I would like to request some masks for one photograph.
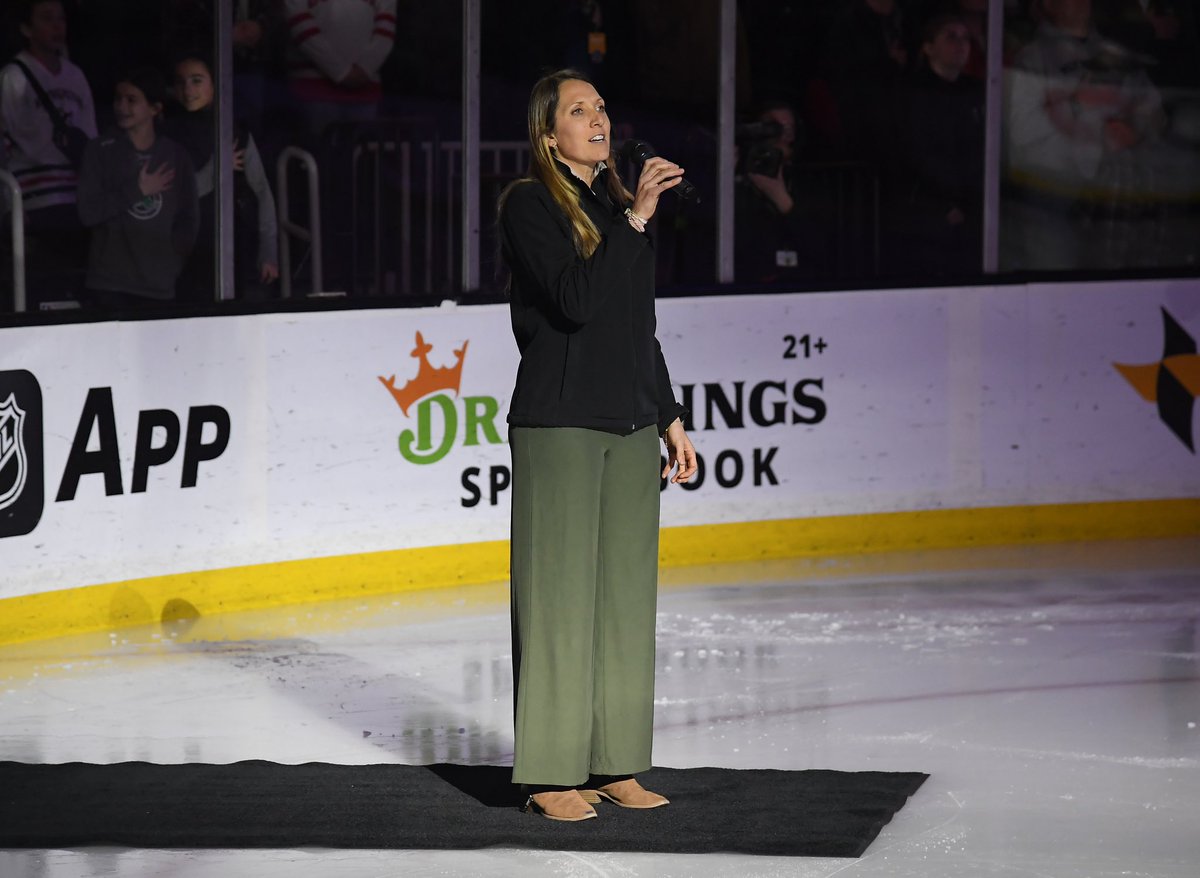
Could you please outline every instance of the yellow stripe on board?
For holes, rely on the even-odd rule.
[[[155,577],[60,590],[0,600],[0,644],[269,607],[367,595],[391,594],[505,580],[509,571],[506,540],[282,562]],[[1200,499],[1187,499],[920,511],[664,528],[659,552],[664,567],[756,560],[857,554],[873,552],[1055,542],[1200,536]]]
[[[664,529],[661,539],[660,555],[665,566],[760,559],[1013,544],[1191,536],[1200,535],[1200,499],[1159,500],[913,511]]]

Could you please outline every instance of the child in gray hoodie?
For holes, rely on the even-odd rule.
[[[176,281],[195,240],[199,221],[194,169],[185,148],[156,132],[156,124],[162,113],[166,94],[165,78],[157,71],[147,68],[130,72],[116,83],[114,105],[116,127],[88,144],[80,173],[78,207],[82,222],[92,230],[86,285],[91,302],[102,307],[122,307],[174,300]]]

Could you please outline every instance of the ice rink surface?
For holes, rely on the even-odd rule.
[[[370,876],[693,876],[838,878],[1047,878],[1196,878],[1200,873],[1200,540],[1178,540],[947,551],[673,569],[664,573],[659,604],[655,760],[656,765],[923,771],[932,776],[859,859],[585,853],[506,849],[461,851],[91,849],[0,852],[0,878],[145,878],[203,876],[359,878]],[[512,760],[511,668],[505,583],[227,615],[117,632],[0,647],[0,759],[33,762],[229,762],[241,760],[495,764]]]

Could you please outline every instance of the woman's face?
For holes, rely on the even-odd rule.
[[[941,28],[933,40],[925,44],[923,48],[931,65],[940,72],[951,71],[957,75],[966,65],[970,56],[970,37],[966,26],[955,21]]]
[[[189,113],[203,109],[213,102],[213,82],[207,66],[198,60],[189,59],[179,63],[175,70],[175,84],[176,98]]]
[[[161,109],[160,105],[149,103],[141,90],[133,84],[126,82],[119,82],[115,88],[114,110],[117,126],[124,131],[134,130],[147,124],[152,124]]]
[[[608,159],[611,151],[610,134],[610,123],[603,100],[591,84],[578,80],[567,80],[559,85],[559,99],[552,131],[548,138],[549,145],[557,150],[557,157],[566,164],[583,180],[590,182],[597,164]]]

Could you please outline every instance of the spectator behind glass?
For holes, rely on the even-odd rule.
[[[918,67],[910,79],[901,104],[897,173],[889,188],[895,193],[890,205],[891,270],[903,276],[962,275],[980,271],[982,239],[982,200],[985,96],[981,82],[964,74],[971,52],[971,39],[966,23],[957,15],[944,14],[933,17],[923,30]]]
[[[820,248],[816,228],[804,214],[794,192],[793,162],[796,145],[797,120],[792,105],[781,101],[766,101],[752,123],[738,127],[738,147],[739,167],[735,180],[735,277],[740,283],[763,283],[800,282],[814,276]]]
[[[355,0],[351,2],[332,0],[283,0],[289,36],[288,65],[291,92],[306,123],[306,133],[317,138],[329,123],[374,120],[381,97],[380,69],[395,44],[396,0]]]
[[[356,218],[353,214],[353,156],[359,128],[375,121],[383,94],[379,70],[394,47],[396,0],[284,0],[288,38],[287,62],[290,91],[299,127],[292,131],[292,140],[315,154],[321,169],[321,190],[324,236],[324,279],[327,289],[353,289],[355,276],[353,231]]]
[[[61,0],[33,0],[24,4],[20,12],[20,31],[27,47],[0,71],[0,134],[5,142],[6,166],[21,186],[26,220],[27,285],[32,303],[70,297],[78,294],[86,261],[87,235],[79,220],[76,205],[79,180],[74,165],[53,142],[54,125],[51,116],[28,77],[33,75],[67,124],[80,128],[89,138],[97,135],[92,93],[82,71],[65,57],[66,20]]]
[[[273,0],[226,0],[232,8],[233,93],[235,114],[256,131],[262,130],[268,83],[267,75],[278,60],[282,35],[279,4]],[[210,45],[217,8],[213,0],[165,0],[162,11],[164,38],[171,61],[178,59],[181,53]]]
[[[143,67],[117,79],[114,103],[115,128],[88,144],[80,177],[79,208],[81,219],[92,231],[87,277],[88,303],[102,309],[120,309],[173,301],[178,277],[196,238],[198,209],[193,166],[184,148],[156,131],[166,95],[166,82],[157,70]]]
[[[1146,74],[1146,59],[1113,40],[1100,35],[1092,25],[1091,0],[1042,0],[1043,19],[1032,41],[1017,54],[1006,85],[1006,156],[1010,195],[1005,200],[1001,229],[1002,265],[1008,269],[1094,269],[1193,263],[1200,255],[1194,223],[1186,217],[1172,217],[1174,206],[1200,203],[1200,165],[1194,144],[1181,147],[1162,138],[1167,121],[1160,94]]]
[[[199,201],[199,228],[196,242],[180,280],[179,298],[192,301],[213,301],[216,286],[215,263],[216,254],[214,165],[212,159],[216,122],[213,110],[214,86],[208,62],[196,54],[185,54],[174,66],[175,96],[183,111],[166,119],[164,130],[185,148],[196,171],[196,188]],[[263,287],[278,279],[277,228],[275,204],[253,134],[237,123],[232,148],[235,206],[235,281],[239,294],[259,297]]]

